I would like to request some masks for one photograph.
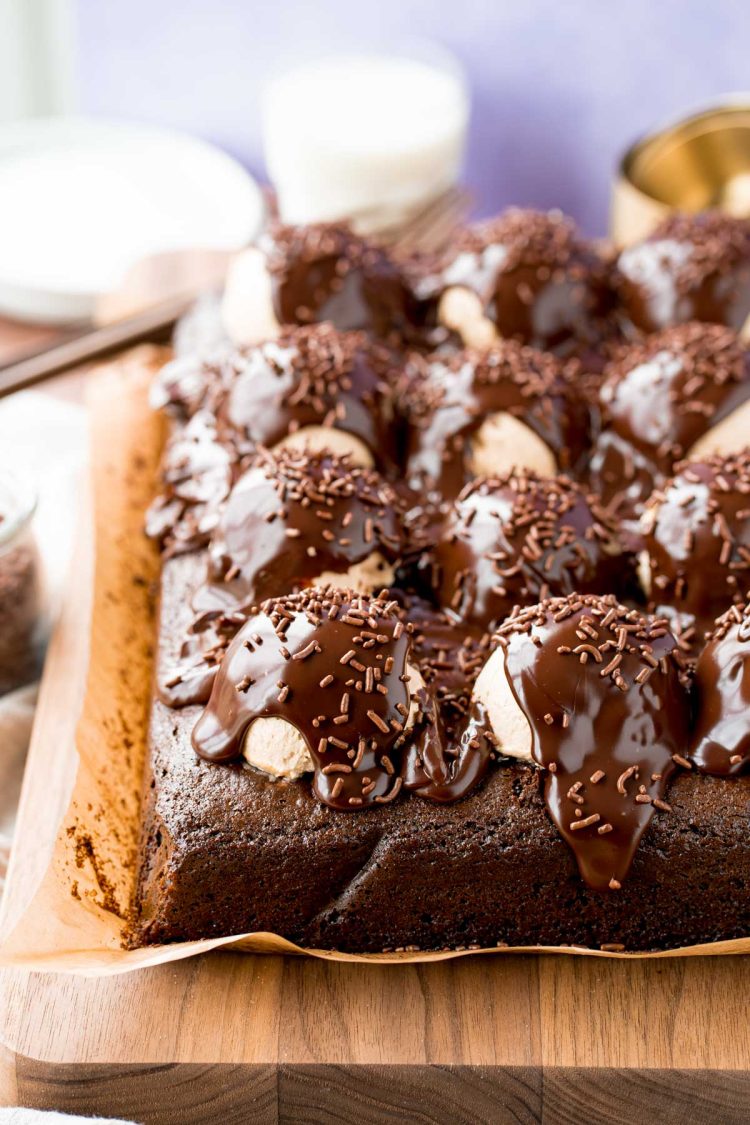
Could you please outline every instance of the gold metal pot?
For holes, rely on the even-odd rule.
[[[703,109],[647,135],[633,144],[622,157],[613,190],[610,236],[617,245],[624,245],[645,237],[664,216],[673,210],[694,212],[708,208],[719,208],[737,216],[750,216],[750,97],[750,93],[735,95],[724,104]]]

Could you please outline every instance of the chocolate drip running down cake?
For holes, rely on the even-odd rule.
[[[172,362],[158,379],[153,401],[172,415],[161,490],[146,523],[163,550],[158,653],[133,943],[158,943],[264,930],[306,946],[359,952],[571,944],[626,950],[665,949],[747,935],[750,918],[749,770],[750,453],[742,437],[749,381],[747,355],[730,318],[696,297],[681,324],[623,343],[636,321],[622,254],[617,269],[559,215],[516,211],[460,234],[442,262],[394,257],[337,226],[275,229],[251,253],[256,299],[243,314],[262,335]],[[699,225],[691,276],[737,279],[746,224],[727,228],[709,218]],[[681,255],[659,258],[680,293],[688,284]],[[486,339],[453,319],[457,289]],[[684,219],[668,236],[686,242],[697,220]],[[600,404],[589,392],[608,357]]]

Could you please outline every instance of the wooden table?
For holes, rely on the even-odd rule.
[[[493,1122],[631,1122],[635,1119],[729,1125],[750,1119],[750,959],[744,958],[632,961],[502,955],[419,966],[365,966],[280,957],[221,953],[110,979],[0,972],[0,1103],[120,1116],[157,1125],[348,1121]],[[75,599],[68,603],[50,650],[19,816],[19,858],[4,901],[4,925],[10,925],[27,899],[65,802],[79,683],[73,670],[82,665],[87,643]],[[84,587],[88,552],[78,565],[78,589]],[[77,393],[75,377],[58,385]]]

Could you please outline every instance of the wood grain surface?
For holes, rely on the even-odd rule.
[[[357,965],[273,956],[218,953],[118,977],[97,979],[6,971],[0,974],[0,1105],[25,1105],[123,1117],[153,1125],[265,1122],[632,1122],[635,1114],[664,1123],[735,1123],[750,1121],[750,958],[740,957],[627,962],[561,957],[507,956],[469,958],[427,965]],[[44,865],[71,782],[73,736],[85,667],[91,559],[90,537],[83,533],[65,611],[50,649],[19,814],[18,835],[0,925],[9,928],[24,906]]]

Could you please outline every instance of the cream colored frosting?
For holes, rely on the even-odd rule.
[[[501,753],[520,760],[532,761],[532,733],[530,725],[512,691],[507,674],[505,649],[499,647],[490,656],[476,681],[473,692],[473,699],[483,705],[494,734],[498,740]]]
[[[313,762],[304,737],[291,722],[278,716],[256,718],[247,732],[243,747],[243,756],[250,765],[271,777],[293,780],[313,770]],[[407,685],[410,692],[410,708],[405,727],[406,732],[414,725],[419,709],[417,693],[425,686],[421,674],[414,664],[406,663]]]
[[[228,272],[221,307],[221,316],[224,327],[232,342],[239,346],[257,344],[277,337],[280,328],[273,306],[272,285],[264,254],[257,247],[250,247],[239,254],[233,259]]]
[[[310,425],[302,427],[281,439],[274,447],[274,451],[284,448],[317,451],[327,450],[339,456],[350,455],[353,465],[370,469],[375,465],[370,450],[359,438],[343,430],[317,425]]]
[[[481,299],[475,292],[463,286],[453,286],[445,290],[440,300],[438,310],[438,319],[440,324],[456,332],[467,347],[484,348],[490,346],[500,338],[495,324],[485,315]]]
[[[750,446],[750,400],[743,403],[719,422],[713,426],[695,442],[688,453],[688,460],[702,460],[714,454],[726,455],[738,453]]]
[[[544,477],[554,476],[558,471],[554,455],[544,441],[526,424],[507,412],[498,412],[489,415],[475,434],[472,442],[471,469],[475,474],[492,476],[514,468],[523,468],[531,470]]]
[[[342,589],[353,590],[361,594],[375,593],[394,584],[395,570],[379,551],[374,551],[363,561],[353,564],[344,572],[325,571],[316,580],[316,586],[331,586]]]

